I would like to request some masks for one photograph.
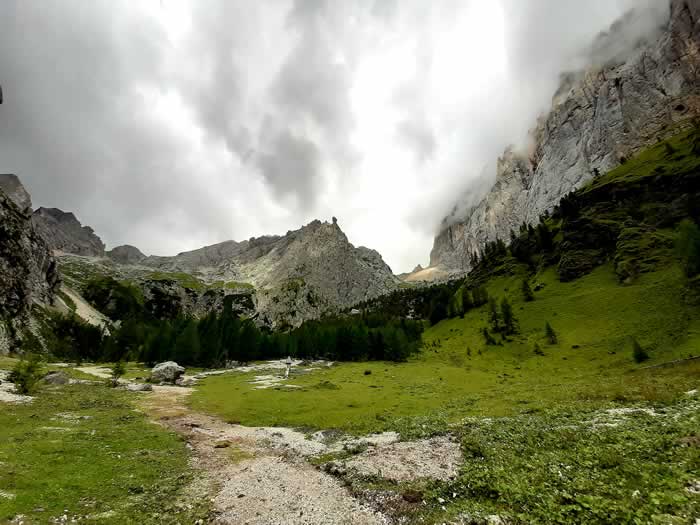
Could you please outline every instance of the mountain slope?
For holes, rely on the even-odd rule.
[[[590,180],[597,173],[607,171],[623,162],[636,152],[662,137],[675,132],[700,113],[700,3],[683,0],[672,0],[669,22],[656,39],[638,48],[623,62],[614,61],[581,73],[566,75],[554,98],[550,113],[540,121],[533,132],[531,154],[525,155],[509,150],[498,161],[496,183],[480,203],[464,212],[444,218],[442,230],[435,239],[430,264],[445,270],[462,271],[469,269],[471,254],[482,251],[486,242],[498,239],[507,240],[511,231],[517,231],[522,222],[535,223],[540,214],[553,208],[563,196]],[[607,35],[602,35],[594,47],[601,48],[613,44],[613,40],[624,24],[634,21],[621,20]]]

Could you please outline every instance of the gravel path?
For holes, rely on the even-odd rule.
[[[274,525],[343,525],[347,524],[370,525],[389,523],[385,518],[354,498],[336,478],[319,470],[307,462],[303,457],[324,452],[329,448],[320,441],[307,439],[304,435],[291,429],[246,427],[228,424],[209,416],[193,412],[186,407],[185,399],[192,389],[176,387],[154,386],[154,392],[143,397],[143,408],[162,424],[184,436],[193,453],[193,463],[207,479],[207,483],[216,491],[213,500],[215,515],[211,523],[224,524]]]

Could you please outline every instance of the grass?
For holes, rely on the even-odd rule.
[[[700,167],[700,157],[692,154],[692,147],[693,141],[700,132],[696,129],[691,129],[679,133],[644,150],[616,168],[599,177],[583,190],[585,192],[592,191],[609,184],[633,183],[648,177],[665,176],[678,176],[688,173],[696,172]]]
[[[75,385],[64,387],[44,387],[32,404],[24,405],[2,405],[0,415],[0,486],[5,496],[0,498],[0,521],[9,520],[21,513],[25,523],[45,523],[67,512],[68,517],[89,516],[85,521],[104,523],[191,523],[206,510],[197,505],[190,510],[184,505],[185,489],[191,478],[185,445],[177,436],[146,420],[145,416],[134,409],[132,394],[98,385]]]
[[[602,266],[585,277],[569,283],[559,282],[552,268],[533,280],[544,285],[532,303],[520,299],[521,276],[503,277],[489,281],[489,292],[496,297],[509,296],[519,323],[519,333],[498,346],[486,346],[480,329],[486,325],[486,308],[471,311],[462,319],[445,320],[424,333],[424,352],[404,364],[382,363],[347,363],[292,378],[290,382],[303,388],[296,390],[277,389],[255,390],[249,383],[253,374],[229,374],[207,378],[191,398],[192,407],[247,425],[277,425],[316,429],[337,428],[356,434],[397,428],[407,434],[415,434],[415,422],[424,425],[455,423],[465,416],[510,416],[525,412],[564,408],[577,410],[623,402],[665,402],[698,385],[700,363],[690,363],[669,368],[644,370],[632,360],[631,336],[635,336],[652,357],[644,366],[698,354],[700,324],[691,320],[697,315],[679,300],[684,279],[676,266],[641,275],[633,285],[620,286],[611,265]],[[559,336],[557,345],[547,344],[543,327],[548,320]],[[545,355],[540,357],[533,351],[537,342]]]
[[[156,271],[147,275],[147,279],[158,281],[163,280],[171,280],[176,282],[184,288],[195,290],[204,290],[208,287],[203,281],[185,272],[168,272]]]

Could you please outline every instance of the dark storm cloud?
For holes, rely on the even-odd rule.
[[[205,223],[224,226],[227,218],[218,214],[216,203],[209,207],[193,206],[191,202],[207,198],[207,193],[188,181],[192,174],[180,157],[184,146],[179,138],[154,118],[148,91],[160,89],[164,82],[163,57],[165,38],[159,26],[108,1],[85,2],[68,0],[36,2],[6,0],[0,4],[0,74],[5,94],[4,104],[0,108],[0,170],[17,173],[32,193],[35,203],[72,210],[106,239],[125,241],[124,236],[136,224],[148,221],[156,225],[170,222],[175,215],[185,229],[180,235],[188,236],[187,227]]]
[[[270,143],[270,153],[261,153],[257,159],[258,166],[264,174],[267,181],[278,195],[282,197],[296,195],[300,200],[301,205],[308,206],[314,193],[314,184],[319,174],[320,162],[320,152],[314,143],[303,137],[294,136],[289,130],[284,130],[275,137]]]

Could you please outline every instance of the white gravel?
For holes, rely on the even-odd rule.
[[[401,442],[373,447],[345,461],[335,462],[341,471],[353,472],[365,476],[375,476],[399,482],[428,478],[446,481],[455,477],[462,462],[462,456],[459,444],[453,441],[446,435],[433,438],[409,442]]]
[[[34,398],[30,396],[21,395],[16,392],[14,384],[6,380],[9,375],[9,372],[4,370],[0,370],[0,402],[11,403],[30,403]]]

